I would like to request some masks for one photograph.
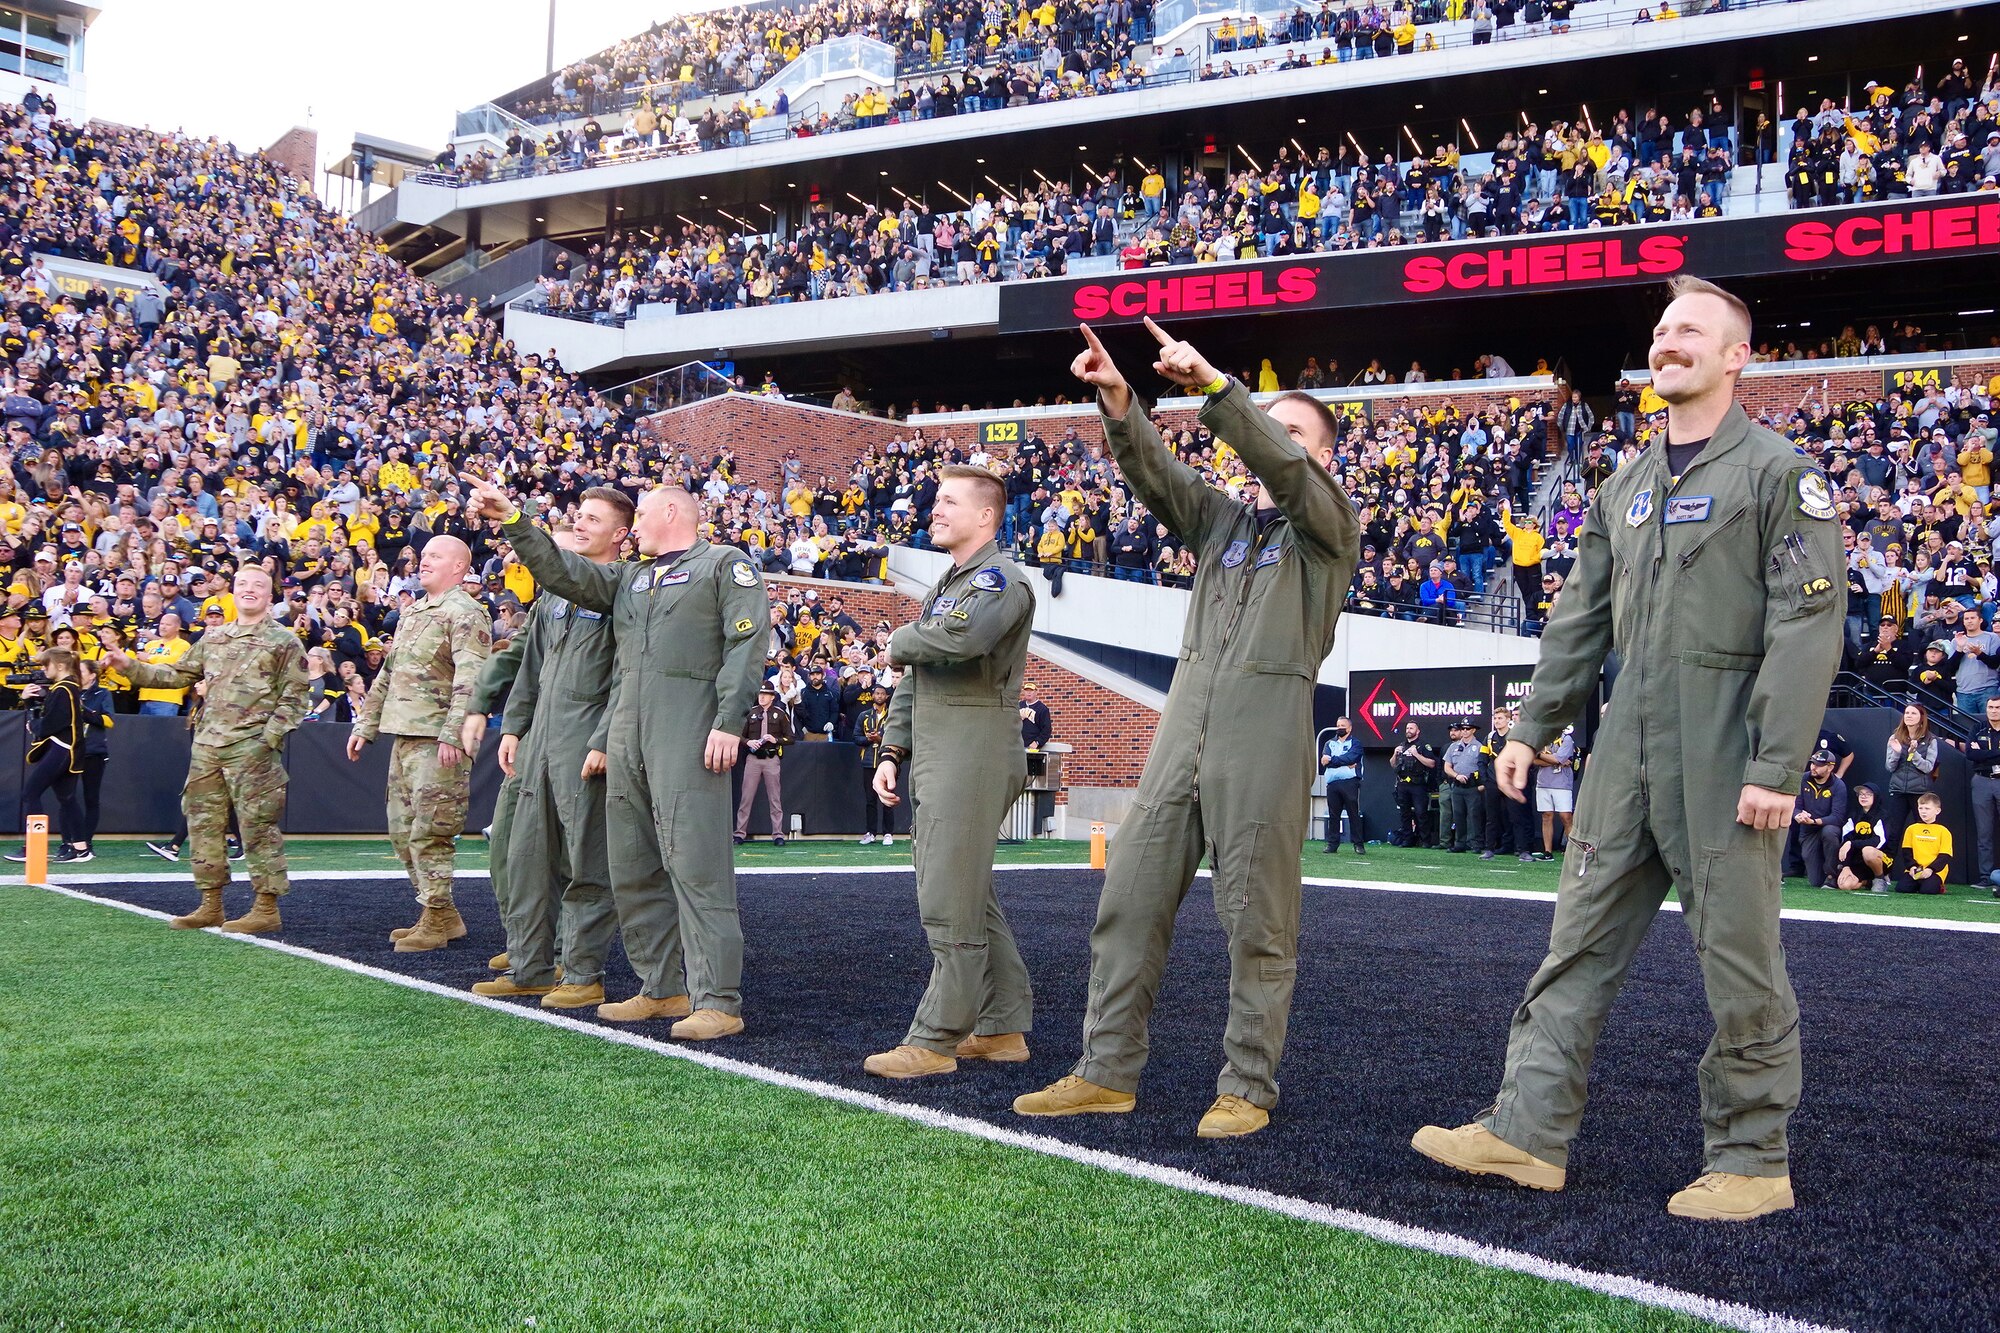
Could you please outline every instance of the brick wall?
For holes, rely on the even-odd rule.
[[[781,477],[780,463],[787,449],[797,448],[809,484],[823,472],[839,480],[849,475],[855,462],[872,447],[879,453],[902,431],[898,424],[884,419],[823,409],[754,394],[729,394],[661,412],[645,419],[639,427],[644,436],[674,454],[686,450],[702,468],[724,448],[732,449],[739,463],[738,479],[772,485]]]
[[[1076,747],[1066,763],[1065,781],[1076,786],[1135,788],[1158,722],[1158,713],[1031,653],[1026,678],[1037,686],[1052,715],[1054,738]],[[917,601],[895,590],[881,587],[772,576],[766,581],[780,599],[791,585],[819,591],[821,604],[837,593],[843,598],[847,613],[865,628],[884,618],[899,627],[916,615]]]
[[[318,133],[309,127],[294,127],[264,150],[264,156],[290,174],[309,192],[317,193],[315,186],[318,176],[317,152]]]
[[[1825,397],[1832,404],[1882,396],[1885,387],[1884,372],[1880,369],[1849,369],[1831,372],[1816,372],[1809,369],[1750,377],[1740,381],[1738,399],[1752,417],[1764,412],[1789,415],[1809,388],[1817,401],[1822,380],[1826,381]],[[1992,359],[1951,363],[1950,369],[1953,380],[1977,379],[1982,382],[2000,372],[2000,355]]]

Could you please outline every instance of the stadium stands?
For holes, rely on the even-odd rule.
[[[1297,136],[1239,151],[1253,169],[1230,172],[1218,188],[1203,175],[1171,183],[1151,169],[1122,181],[1108,175],[1079,188],[1048,176],[1018,199],[997,189],[955,207],[907,197],[899,209],[835,210],[822,200],[785,236],[682,221],[614,231],[548,277],[527,304],[540,311],[619,325],[645,305],[689,313],[1065,274],[1086,256],[1132,269],[1726,216],[1731,175],[1746,156],[1719,101],[1682,110],[1618,110],[1601,126],[1583,119],[1537,126],[1526,114],[1485,153],[1462,155],[1456,145],[1440,142],[1428,156],[1367,162],[1349,142],[1307,152]],[[1748,156],[1759,163],[1783,157],[1770,173],[1800,208],[1993,188],[2000,177],[2000,127],[1988,94],[1975,102],[1960,67],[1932,85],[1913,76],[1898,89],[1875,83],[1864,107],[1800,109],[1781,137],[1768,126]]]

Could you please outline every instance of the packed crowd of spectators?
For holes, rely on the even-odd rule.
[[[986,63],[1032,67],[1039,73],[1080,72],[1089,59],[1120,59],[1151,36],[1152,0],[1041,0],[1014,5],[990,0],[820,0],[799,6],[741,6],[675,16],[553,75],[546,93],[505,100],[504,108],[527,119],[618,113],[644,99],[666,104],[757,89],[811,47],[848,34],[870,37],[896,49],[899,72]]]
[[[1215,26],[1184,35],[1172,49],[1153,45],[1153,0],[927,0],[824,0],[803,6],[727,8],[668,19],[552,76],[546,87],[500,101],[504,109],[532,124],[556,125],[543,139],[510,145],[507,157],[442,161],[473,176],[571,170],[635,151],[741,146],[771,123],[772,133],[810,135],[1132,90],[1168,79],[1203,81],[1566,33],[1581,0],[1392,0],[1390,4],[1320,1],[1272,19],[1223,17]],[[877,39],[895,49],[898,83],[847,96],[837,108],[795,118],[782,90],[766,105],[758,91],[784,67],[812,48],[850,34]],[[1634,11],[1633,24],[1678,20],[1684,13],[1666,2]]]
[[[621,231],[545,280],[533,301],[557,314],[620,324],[642,305],[663,305],[684,313],[1061,275],[1086,256],[1137,269],[1723,216],[1728,205],[1727,183],[1740,155],[1727,111],[1712,97],[1704,107],[1615,111],[1606,121],[1560,121],[1505,131],[1475,171],[1448,142],[1421,158],[1368,160],[1350,141],[1306,154],[1287,141],[1246,169],[1171,183],[1156,169],[1122,182],[1109,176],[1083,186],[1046,178],[1032,190],[979,192],[944,209],[910,197],[894,208],[836,209],[822,200],[784,237],[691,222]],[[1801,206],[1995,187],[2000,165],[2000,93],[1988,87],[1975,100],[1962,61],[1933,89],[1913,79],[1899,91],[1872,82],[1858,112],[1825,104],[1816,116],[1801,108],[1788,136],[1786,178]]]

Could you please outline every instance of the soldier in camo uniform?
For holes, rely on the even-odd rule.
[[[390,932],[397,952],[420,952],[439,948],[467,933],[453,900],[454,840],[463,829],[468,804],[471,760],[460,748],[463,724],[474,686],[491,647],[490,621],[485,610],[461,586],[470,566],[469,548],[457,538],[439,535],[426,542],[419,563],[419,582],[425,594],[399,618],[395,642],[370,690],[347,746],[349,760],[358,760],[364,746],[385,732],[394,738],[387,785],[389,837],[410,878],[423,913],[412,926]]]
[[[139,687],[176,689],[203,682],[205,692],[195,730],[183,799],[200,907],[170,922],[177,929],[217,926],[232,933],[264,934],[281,929],[278,899],[290,890],[280,828],[288,779],[280,757],[286,737],[305,717],[310,701],[303,649],[295,635],[268,618],[272,597],[271,575],[259,566],[248,566],[233,577],[236,621],[208,630],[181,661],[168,665],[140,663],[107,640],[104,660]],[[222,895],[231,877],[225,844],[231,807],[236,813],[256,901],[249,913],[225,922]]]

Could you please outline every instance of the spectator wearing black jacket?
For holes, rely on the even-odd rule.
[[[22,790],[24,815],[43,814],[43,796],[53,790],[57,803],[61,843],[50,857],[52,863],[84,863],[93,859],[88,840],[81,780],[84,770],[84,711],[81,705],[77,657],[65,649],[50,649],[35,660],[50,684],[23,686],[21,695],[37,709],[27,752],[29,766]],[[27,860],[26,847],[6,855],[8,860],[19,862]]]
[[[814,670],[806,674],[803,690],[793,709],[793,720],[799,740],[827,740],[831,735],[840,713],[840,696],[829,687],[823,671]]]

